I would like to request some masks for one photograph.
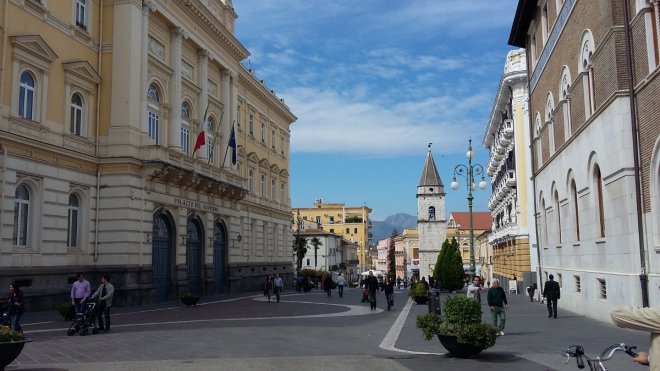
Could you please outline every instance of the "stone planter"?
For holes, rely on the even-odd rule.
[[[24,346],[30,340],[22,340],[24,341],[4,342],[0,343],[0,371],[4,371],[5,367],[15,360],[21,352]]]
[[[459,358],[468,358],[476,355],[480,353],[484,349],[482,349],[471,344],[460,343],[455,336],[447,335],[438,335],[439,340],[445,349],[453,356]]]

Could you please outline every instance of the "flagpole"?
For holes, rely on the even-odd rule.
[[[226,162],[226,159],[229,147],[229,140],[232,138],[229,138],[228,139],[228,144],[226,148],[225,153],[223,160],[223,163],[221,169],[224,169],[224,166]],[[235,119],[232,123],[232,130],[234,127]],[[230,131],[230,137],[231,137],[231,129]]]

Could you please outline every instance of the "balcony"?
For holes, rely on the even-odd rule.
[[[516,180],[516,174],[514,170],[508,170],[507,173],[506,182],[506,186],[510,188],[515,188],[517,183]]]
[[[509,139],[513,138],[514,132],[514,121],[510,119],[506,119],[502,124],[504,136],[505,138]]]

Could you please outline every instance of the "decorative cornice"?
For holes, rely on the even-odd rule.
[[[290,120],[290,124],[298,119],[297,118],[284,103],[283,100],[277,98],[275,94],[267,89],[260,81],[258,82],[255,76],[244,68],[239,71],[238,78],[245,83],[245,87],[254,94],[263,98],[270,108],[274,109],[277,112],[283,117]]]

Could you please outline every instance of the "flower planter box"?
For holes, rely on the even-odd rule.
[[[5,368],[7,366],[16,359],[21,352],[25,344],[31,340],[24,340],[22,341],[4,342],[0,343],[0,371],[3,371]]]

